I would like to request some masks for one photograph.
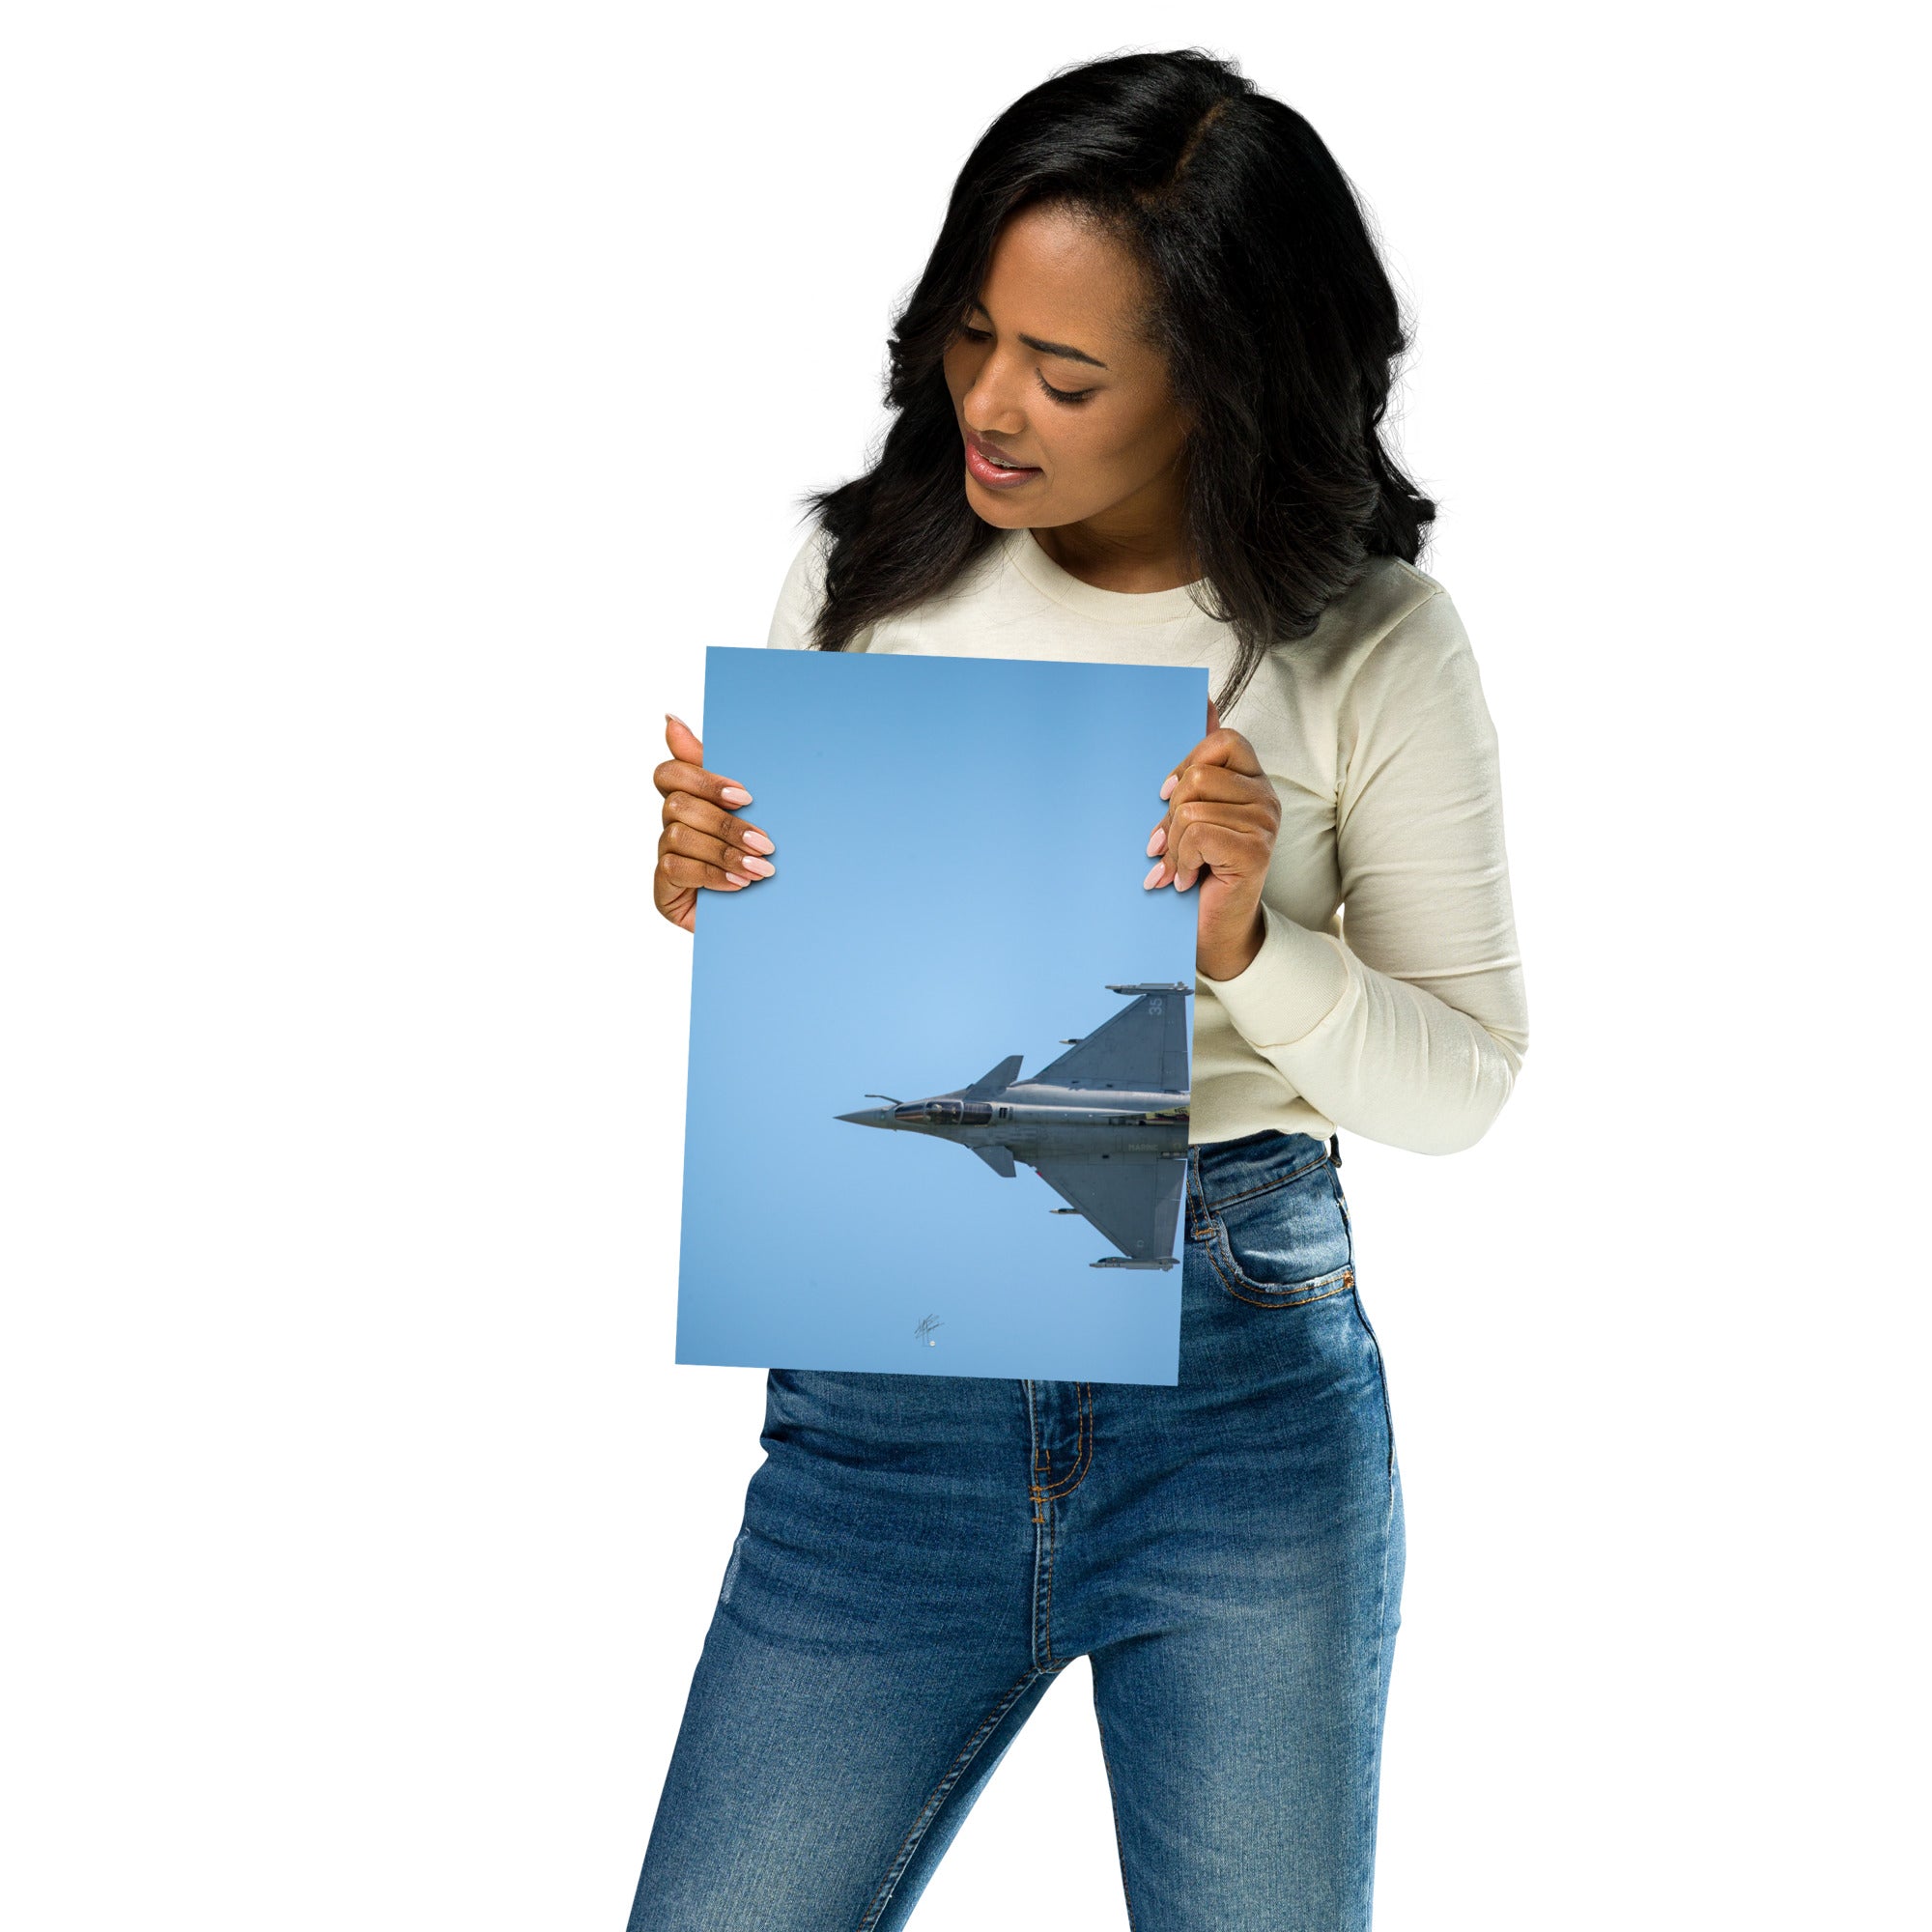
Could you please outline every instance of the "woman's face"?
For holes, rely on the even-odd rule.
[[[1013,215],[999,235],[980,296],[944,356],[945,374],[965,445],[965,489],[975,512],[995,526],[1040,528],[1093,523],[1098,535],[1159,538],[1179,529],[1185,424],[1171,392],[1164,361],[1131,327],[1145,290],[1138,267],[1117,242],[1064,210],[1035,207]],[[1025,468],[1013,476],[985,466],[981,450]]]

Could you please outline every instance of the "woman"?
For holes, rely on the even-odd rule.
[[[1402,1500],[1381,1357],[1358,1292],[1336,1127],[1427,1153],[1471,1146],[1504,1104],[1527,1042],[1504,851],[1495,742],[1469,644],[1444,588],[1413,566],[1433,510],[1384,451],[1378,431],[1403,336],[1396,300],[1349,185],[1309,125],[1222,63],[1192,51],[1110,58],[1057,75],[1014,103],[974,149],[892,344],[891,432],[871,471],[810,499],[818,519],[782,585],[772,645],[1208,665],[1208,733],[1171,773],[1150,773],[1149,886],[1198,893],[1199,940],[1179,1386],[772,1372],[764,1444],[666,1783],[630,1921],[634,1932],[876,1932],[902,1924],[974,1798],[1054,1675],[1090,1658],[1131,1922],[1143,1932],[1369,1925],[1382,1722],[1404,1566]],[[742,817],[755,775],[707,773],[697,738],[670,718],[655,897],[666,917],[690,929],[699,890],[751,891],[781,862],[782,831]],[[1014,863],[1055,865],[1053,827],[1037,827]]]

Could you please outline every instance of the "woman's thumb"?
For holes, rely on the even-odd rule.
[[[666,738],[668,747],[675,757],[693,763],[702,762],[702,742],[686,723],[674,713],[667,711]]]

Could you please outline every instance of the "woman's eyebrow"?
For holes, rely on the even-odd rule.
[[[1102,361],[1072,346],[1049,342],[1021,332],[1017,338],[1024,344],[1043,354],[1047,354],[1104,369],[1109,366]],[[969,306],[992,319],[983,304],[976,301]]]
[[[1028,346],[1040,352],[1104,369],[1108,366],[1102,361],[1073,347],[1047,342],[1022,333],[1018,339]]]

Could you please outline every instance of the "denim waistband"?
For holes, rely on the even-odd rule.
[[[1198,1143],[1189,1149],[1189,1188],[1198,1205],[1210,1206],[1284,1178],[1329,1156],[1329,1143],[1305,1133],[1265,1130],[1226,1141]]]

